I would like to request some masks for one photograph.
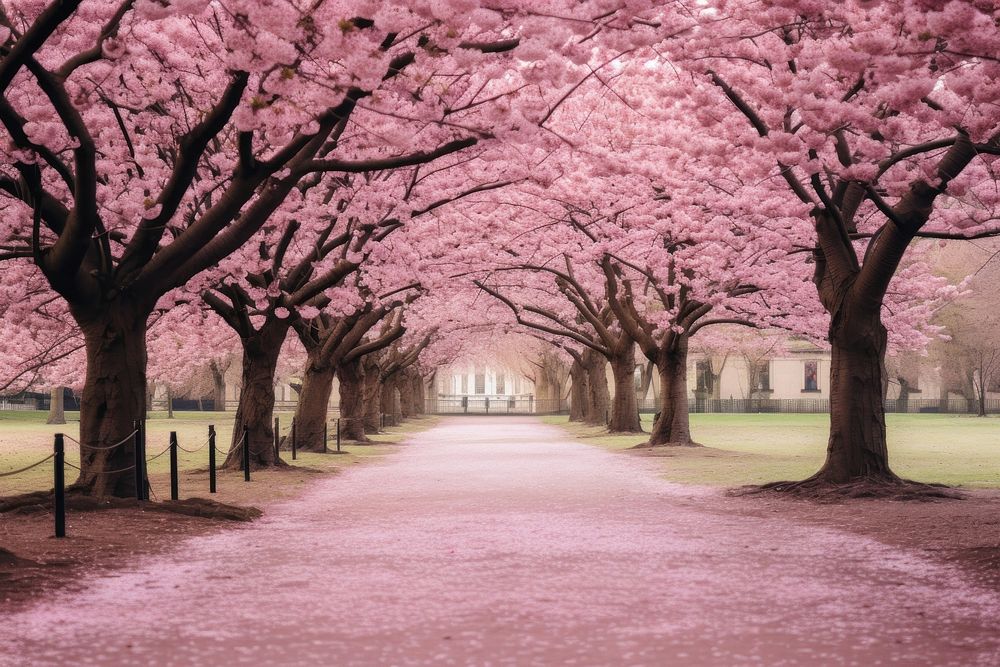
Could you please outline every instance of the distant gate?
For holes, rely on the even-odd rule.
[[[480,396],[443,395],[426,399],[426,408],[427,414],[448,415],[526,415],[530,414],[541,415],[563,414],[568,411],[568,403],[558,399],[537,399],[531,394],[512,396]]]

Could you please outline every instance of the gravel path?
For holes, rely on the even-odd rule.
[[[133,568],[96,580],[84,592],[63,592],[46,603],[0,619],[0,665],[85,664],[305,664],[850,665],[1000,665],[1000,598],[966,583],[956,571],[868,539],[783,518],[754,518],[738,512],[739,500],[658,480],[648,462],[568,441],[562,431],[525,418],[453,418],[417,436],[390,460],[319,481],[301,500],[273,507],[263,520],[249,526],[185,541],[168,557],[148,557]]]

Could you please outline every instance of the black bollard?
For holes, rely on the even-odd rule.
[[[54,435],[54,503],[55,537],[60,538],[65,537],[65,492],[64,469],[64,437],[61,432]]]
[[[242,451],[244,474],[245,483],[251,481],[250,472],[250,455],[248,433],[246,425],[244,424],[242,442],[243,442]]]
[[[273,439],[273,443],[275,460],[279,459],[280,453],[280,447],[279,424],[279,418],[275,416],[274,421],[273,433],[274,431]]]
[[[171,500],[179,500],[178,447],[176,431],[171,431],[169,435],[170,480],[170,488]]]
[[[214,425],[209,425],[209,479],[210,493],[216,493],[217,488],[216,467],[216,435]]]
[[[294,417],[292,420],[290,437],[291,439],[291,455],[292,460],[296,460],[297,456],[296,447],[297,444],[296,421]]]
[[[135,485],[135,498],[140,501],[144,499],[144,477],[143,473],[144,465],[144,457],[141,444],[141,431],[139,427],[139,421],[135,420],[133,423],[134,475]]]
[[[146,463],[147,443],[146,439],[147,435],[146,423],[145,420],[139,420],[138,423],[140,448],[141,452],[140,457],[142,473],[142,500],[146,501],[150,501],[150,489],[148,479],[148,475],[146,472]]]

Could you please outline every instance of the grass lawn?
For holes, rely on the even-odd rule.
[[[815,472],[823,463],[828,433],[828,416],[824,414],[697,414],[691,416],[693,439],[707,447],[653,450],[662,457],[665,478],[681,483],[732,486],[805,478]],[[897,474],[914,480],[980,488],[1000,487],[1000,418],[925,414],[904,415],[890,414],[887,418],[890,463]],[[567,416],[545,417],[546,422],[563,426],[583,442],[622,451],[643,441],[643,436],[608,436],[604,429],[568,423]],[[652,424],[652,415],[643,415],[643,428],[648,431]]]
[[[177,431],[179,445],[187,449],[198,449],[194,453],[179,452],[178,462],[181,473],[181,496],[195,495],[207,496],[207,479],[208,449],[200,447],[207,441],[208,424],[214,424],[217,434],[217,463],[221,465],[230,446],[235,412],[175,412],[174,419],[166,419],[166,412],[153,412],[147,422],[147,458],[155,456],[168,447],[170,431]],[[46,425],[47,411],[0,411],[0,474],[29,465],[52,453],[53,434],[61,432],[72,438],[79,437],[79,413],[66,412],[67,423],[63,425]],[[409,433],[427,428],[435,418],[424,418],[406,422],[372,438],[380,445],[343,445],[344,455],[335,455],[300,452],[296,461],[291,461],[289,452],[282,452],[282,458],[294,466],[323,470],[333,470],[385,455],[390,449],[386,446],[399,442]],[[52,488],[52,464],[47,463],[24,473],[10,477],[0,477],[0,496]],[[165,454],[147,464],[152,489],[161,499],[169,494],[169,455]],[[79,465],[79,449],[74,442],[66,440],[66,462]],[[280,432],[287,435],[293,413],[276,413],[280,421]],[[219,484],[221,491],[229,476],[242,482],[242,473],[220,473]],[[76,479],[76,470],[66,467],[67,484]],[[329,434],[331,439],[330,448],[334,448],[334,422],[331,421]]]

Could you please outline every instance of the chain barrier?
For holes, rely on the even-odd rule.
[[[50,455],[39,461],[17,470],[0,473],[0,478],[12,476],[25,472],[43,464],[44,463],[54,458],[55,454],[50,454]]]

